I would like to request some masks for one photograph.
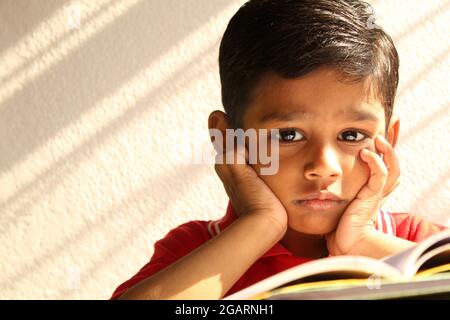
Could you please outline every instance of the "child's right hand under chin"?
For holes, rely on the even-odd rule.
[[[273,227],[279,229],[280,237],[284,236],[288,225],[288,219],[286,210],[278,198],[256,172],[248,163],[248,149],[244,146],[235,146],[234,150],[227,151],[222,154],[223,158],[220,159],[220,155],[216,155],[215,171],[223,183],[224,187],[236,213],[240,217],[246,215],[262,216],[260,218],[268,218],[273,223]],[[227,159],[233,159],[232,163],[228,163]],[[239,156],[240,161],[237,160]],[[230,152],[231,154],[227,157]]]

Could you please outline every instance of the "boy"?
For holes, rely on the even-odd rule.
[[[269,138],[279,141],[278,157],[279,169],[274,175],[260,175],[261,164],[216,163],[215,168],[230,199],[226,215],[218,221],[192,221],[177,227],[156,243],[153,257],[136,275],[117,289],[111,298],[136,299],[219,299],[283,270],[308,261],[334,255],[362,255],[381,258],[407,248],[444,228],[409,214],[383,212],[380,208],[383,201],[397,186],[400,172],[395,150],[400,124],[398,117],[392,114],[398,81],[399,58],[391,38],[382,30],[369,23],[373,13],[369,5],[358,0],[251,0],[242,7],[230,21],[220,46],[219,61],[224,112],[214,111],[209,118],[209,128],[225,133],[226,129],[275,129],[277,133]],[[231,151],[234,157],[248,155],[246,148],[241,146]]]

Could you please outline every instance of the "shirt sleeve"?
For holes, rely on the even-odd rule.
[[[433,223],[420,216],[404,213],[395,213],[391,215],[394,219],[396,227],[396,236],[416,243],[420,242],[424,240],[430,236],[438,233],[449,228],[439,224]]]
[[[134,276],[119,286],[114,292],[110,299],[114,300],[118,298],[131,287],[143,280],[153,275],[169,266],[176,261],[210,239],[207,230],[206,221],[191,221],[171,230],[166,236],[155,243],[153,255],[148,263],[141,268]]]

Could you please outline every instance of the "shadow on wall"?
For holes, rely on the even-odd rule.
[[[47,0],[44,6],[37,1],[28,1],[2,0],[0,3],[0,21],[1,25],[0,32],[0,56],[8,49],[13,47],[18,41],[34,31],[39,24],[49,18],[61,5],[62,1],[58,0]],[[19,12],[21,16],[17,16]]]
[[[115,119],[102,129],[101,133],[74,149],[67,155],[54,162],[51,167],[40,174],[30,183],[21,188],[16,194],[0,204],[0,212],[8,208],[12,208],[13,216],[9,218],[5,217],[0,217],[0,234],[4,233],[21,222],[21,219],[29,214],[29,206],[38,202],[42,194],[47,190],[52,190],[62,183],[61,177],[70,174],[73,167],[75,167],[85,159],[86,155],[92,153],[100,145],[101,145],[116,132],[143,114],[157,101],[159,97],[165,93],[169,94],[171,90],[167,88],[167,84],[177,87],[184,87],[196,79],[206,76],[209,71],[208,66],[196,71],[197,60],[204,56],[212,55],[215,46],[208,48],[198,56],[194,56],[190,62],[186,64],[176,73],[150,91],[141,99],[127,112]],[[190,175],[196,171],[187,171],[187,175]]]
[[[164,2],[164,6],[156,6],[154,1],[140,1],[104,28],[44,72],[33,79],[27,79],[27,85],[0,103],[0,136],[7,139],[2,141],[0,163],[0,174],[7,171],[14,165],[58,132],[93,107],[95,103],[116,90],[129,79],[176,44],[210,17],[218,13],[230,2],[226,0],[217,0],[212,4],[203,0],[184,2],[170,0]],[[190,11],[195,8],[203,8],[194,14]],[[36,94],[40,94],[40,101],[35,101]],[[177,22],[168,26],[168,21]],[[117,0],[109,5],[116,4]]]
[[[189,172],[188,179],[179,181],[177,191],[181,193],[186,192],[191,184],[196,182],[201,183],[195,178],[208,169],[204,166],[180,166],[169,174],[165,174],[157,177],[153,177],[139,190],[129,194],[122,200],[118,203],[116,203],[97,214],[95,220],[64,239],[61,239],[58,244],[45,250],[45,252],[34,258],[25,264],[17,267],[16,272],[0,283],[0,287],[4,289],[12,288],[17,283],[38,270],[45,267],[47,263],[75,247],[76,247],[91,234],[96,232],[106,224],[111,224],[116,220],[123,219],[123,212],[130,212],[131,208],[143,208],[145,210],[148,195],[155,189],[160,189],[167,187],[166,183],[168,179],[176,180],[176,176],[187,175],[184,173]],[[168,211],[172,203],[166,202],[161,205],[159,212],[150,217],[146,216],[136,216],[130,217],[131,222],[124,232],[118,232],[114,238],[114,242],[103,252],[95,252],[90,259],[89,264],[89,268],[84,268],[81,277],[81,285],[92,279],[96,279],[102,267],[110,262],[112,257],[121,252],[127,247],[143,236],[150,223],[158,225],[159,221],[165,218],[164,213]],[[53,298],[58,299],[69,299],[73,294],[73,289],[59,289]],[[166,234],[170,230],[164,230],[162,234]],[[117,282],[122,282],[128,279],[121,279]]]
[[[132,193],[119,203],[95,215],[95,220],[80,229],[75,233],[59,241],[58,245],[48,248],[38,257],[33,258],[25,265],[18,267],[16,272],[8,278],[6,282],[0,283],[0,287],[6,288],[9,283],[14,283],[33,271],[37,270],[51,260],[81,242],[86,236],[121,214],[125,209],[136,206],[145,199],[145,195],[151,194],[151,190],[162,190],[166,185],[167,180],[178,181],[177,177],[183,176],[184,180],[177,182],[178,192],[183,193],[194,180],[196,175],[205,170],[204,166],[179,166],[170,174],[151,178],[146,187],[137,192]],[[46,190],[51,190],[61,183],[61,177],[70,174],[70,163],[75,164],[81,162],[84,158],[83,154],[93,150],[117,130],[143,113],[155,98],[153,93],[164,91],[164,83],[157,87],[140,102],[138,107],[134,108],[108,125],[103,131],[101,136],[89,141],[81,147],[74,150],[72,154],[59,160],[48,170],[39,176],[38,181],[35,181],[5,203],[0,205],[0,211],[20,199],[22,193],[32,193],[31,197],[27,196],[24,203],[14,210],[14,216],[7,219],[3,219],[0,228],[0,234],[5,233],[22,222],[22,218],[29,214],[29,206],[39,201],[39,196]],[[107,257],[111,257],[116,251],[128,245],[136,238],[141,236],[148,224],[143,221],[139,222],[133,220],[132,224],[137,226],[117,240],[116,244],[98,259],[90,271],[83,280],[91,278],[91,272],[98,268]],[[181,87],[187,85],[196,78],[205,76],[209,71],[208,67],[200,72],[191,72],[195,64],[195,60],[201,57],[194,57],[192,62],[184,66],[180,72],[184,77],[174,75],[166,81]],[[212,48],[208,48],[202,55],[211,55]],[[151,218],[156,220],[157,216],[153,214]]]
[[[405,28],[405,30],[399,34],[395,35],[394,40],[398,41],[407,36],[428,22],[431,21],[441,15],[446,13],[446,12],[450,7],[450,2],[447,2],[443,1],[443,2],[431,10],[425,15],[420,19],[414,22],[414,23],[411,27]]]
[[[413,213],[419,214],[419,213],[425,217],[430,214],[429,209],[432,202],[436,201],[437,195],[442,195],[448,199],[440,199],[449,201],[448,200],[449,195],[444,192],[442,192],[442,188],[449,184],[450,178],[450,170],[447,170],[447,172],[441,176],[440,176],[438,180],[434,181],[427,189],[422,192],[419,199],[410,207],[415,209]],[[450,215],[449,217],[448,212],[442,212],[442,216],[446,214],[447,223],[449,223]],[[444,216],[438,217],[442,219],[445,217]]]
[[[155,9],[147,2],[131,9],[111,26],[99,33],[93,38],[29,84],[34,89],[29,93],[26,88],[1,105],[0,126],[0,136],[15,138],[2,141],[2,156],[0,160],[0,173],[5,172],[16,162],[41,145],[55,133],[85,112],[104,96],[113,92],[135,74],[144,68],[198,27],[199,17],[204,20],[217,13],[212,11],[213,6],[218,13],[227,1],[218,2],[198,14],[168,30],[167,35],[158,41],[159,33],[154,31],[166,20],[175,22],[185,16],[187,8],[180,8],[174,17],[171,9],[179,4],[174,0],[167,3],[164,11],[157,15],[161,19],[148,22],[146,18]],[[35,202],[41,193],[35,190],[38,185],[41,191],[53,189],[61,180],[62,171],[67,172],[104,141],[151,107],[160,93],[164,91],[167,84],[182,86],[205,74],[208,70],[193,70],[204,56],[211,55],[216,48],[216,44],[193,58],[179,70],[165,81],[157,86],[138,101],[137,106],[129,106],[128,111],[110,123],[98,134],[52,164],[50,168],[41,173],[31,182],[22,187],[18,192],[0,204],[0,212],[15,203],[14,215],[9,222],[3,217],[0,229],[3,234],[13,224],[20,223],[19,217],[27,214],[26,205]],[[26,112],[34,108],[32,99],[36,92],[49,92],[53,105],[35,105],[35,109],[44,109],[40,112]],[[118,50],[108,58],[108,54],[104,49],[117,41],[116,36],[123,29],[122,38],[136,39],[135,44],[116,46]],[[82,101],[76,104],[72,102],[67,92],[77,92]],[[86,68],[84,59],[90,52],[96,52],[88,62],[90,68]],[[131,27],[136,25],[143,26],[136,35]],[[60,90],[61,82],[70,84],[67,90]],[[17,206],[17,201],[27,193],[25,201]],[[86,77],[73,73],[89,70]],[[92,75],[99,75],[100,83],[92,79]],[[83,80],[70,82],[70,78]],[[92,95],[92,88],[96,88],[95,95]],[[189,5],[191,9],[197,7]]]
[[[116,91],[137,73],[157,59],[229,4],[229,0],[216,0],[212,2],[201,0],[186,2],[171,0],[164,2],[164,6],[155,7],[153,1],[141,1],[78,47],[61,58],[49,68],[34,78],[26,79],[28,84],[0,103],[0,135],[2,139],[0,146],[0,175],[6,172],[62,129],[75,121],[106,96]],[[190,83],[198,77],[204,76],[211,69],[205,68],[198,70],[199,61],[206,55],[211,55],[217,48],[217,43],[192,59],[173,75],[149,92],[126,112],[103,128],[94,138],[87,141],[56,162],[27,185],[0,205],[0,212],[28,193],[37,197],[27,197],[25,204],[20,206],[11,217],[3,217],[0,229],[3,233],[20,222],[20,215],[27,215],[27,205],[32,204],[44,190],[50,190],[61,182],[61,171],[69,173],[70,165],[75,165],[102,143],[151,107],[158,94],[164,91],[167,84],[182,86]],[[61,245],[49,249],[41,256],[32,257],[30,263],[18,268],[16,273],[7,279],[5,285],[15,279],[20,279],[56,256],[70,243],[72,245],[97,226],[107,219],[107,215],[126,205],[122,203],[115,206],[98,219],[91,228],[80,230],[75,235],[61,241]],[[36,24],[46,19],[52,13],[47,10],[45,14],[36,18]],[[34,61],[28,61],[18,72],[32,66]],[[196,170],[189,170],[187,178],[195,176]],[[42,104],[34,100],[36,95],[40,96]],[[126,200],[136,199],[135,194],[131,194]],[[54,43],[46,50],[51,50],[59,44]],[[64,41],[72,35],[68,34],[59,40]],[[7,78],[13,82],[15,74]],[[123,239],[122,246],[130,242]],[[151,180],[152,187],[158,179]],[[120,1],[112,1],[110,7]],[[100,13],[89,18],[94,20]],[[91,21],[85,21],[81,28]],[[126,237],[131,237],[132,233],[127,233]],[[168,26],[168,22],[177,22]]]
[[[91,26],[90,30],[95,29],[94,22],[100,25],[98,22],[106,10],[114,8],[113,4],[114,0],[103,0],[102,4],[86,12],[81,16],[81,5],[66,4],[66,6],[59,8],[53,15],[43,22],[31,33],[19,40],[14,50],[19,52],[26,51],[19,61],[15,63],[12,68],[8,68],[8,72],[0,78],[3,83],[10,84],[14,89],[14,83],[18,83],[26,77],[25,82],[32,80],[40,73],[35,71],[36,69],[44,72],[53,65],[58,63],[70,51],[76,49],[78,43],[76,38],[77,30],[81,29],[81,17],[84,25]],[[6,93],[1,91],[0,100],[6,100],[6,97],[13,96],[14,90],[6,90]],[[98,30],[89,32],[94,35]],[[43,64],[43,60],[51,60]],[[27,74],[32,69],[33,73]],[[38,64],[43,66],[37,68]],[[41,36],[46,33],[46,37]],[[72,46],[68,45],[72,41]],[[7,56],[2,59],[8,59]],[[65,47],[61,45],[65,43]]]

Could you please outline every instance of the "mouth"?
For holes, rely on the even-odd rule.
[[[329,200],[310,199],[306,200],[296,200],[295,203],[307,209],[312,210],[322,211],[331,210],[336,208],[340,206],[343,202],[342,200]]]
[[[309,194],[305,196],[298,200],[295,200],[295,203],[309,210],[321,210],[321,211],[334,209],[340,206],[344,201],[338,196],[333,193],[326,191],[318,192]]]

